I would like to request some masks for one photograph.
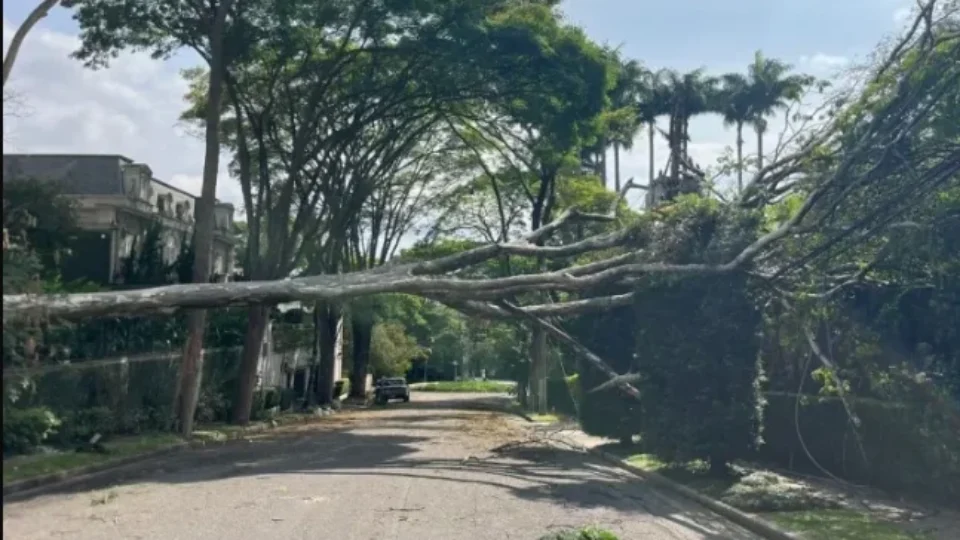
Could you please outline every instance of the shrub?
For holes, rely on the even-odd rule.
[[[198,401],[196,412],[196,421],[200,423],[207,423],[226,420],[229,416],[231,404],[224,394],[214,389],[204,388],[201,392]]]
[[[49,409],[40,407],[24,409],[9,408],[5,407],[3,413],[3,451],[4,455],[26,453],[35,449],[56,432],[61,422]]]
[[[99,434],[104,437],[117,433],[119,426],[118,417],[109,407],[92,407],[90,408],[82,409],[63,415],[62,425],[58,433],[57,441],[60,445],[69,447],[81,443],[87,443],[94,435]]]
[[[553,533],[543,536],[538,540],[619,540],[617,536],[611,532],[591,527],[578,530],[570,530]]]
[[[762,380],[758,334],[760,315],[750,299],[751,292],[745,276],[735,275],[659,281],[651,284],[638,294],[637,311],[637,369],[641,377],[636,386],[640,392],[643,421],[641,436],[645,449],[666,461],[707,460],[715,473],[724,472],[728,463],[751,454],[759,441],[763,402],[759,393],[759,385]]]

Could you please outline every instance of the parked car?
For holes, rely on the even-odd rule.
[[[379,404],[385,404],[392,400],[402,400],[405,402],[410,402],[410,390],[406,380],[403,378],[385,378],[378,380],[375,386],[375,401]]]

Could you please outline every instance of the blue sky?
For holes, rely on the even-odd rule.
[[[647,67],[686,70],[703,67],[713,72],[743,71],[758,48],[768,56],[780,58],[809,73],[825,78],[869,54],[877,43],[900,28],[911,0],[744,0],[721,2],[703,0],[567,0],[561,7],[569,22],[582,27],[593,40],[620,47],[625,56],[642,61]],[[180,69],[198,63],[194,54],[181,54],[169,62],[152,61],[143,55],[124,55],[107,70],[92,73],[67,57],[76,46],[77,29],[67,10],[57,7],[28,37],[11,79],[11,86],[18,93],[25,112],[5,124],[4,151],[24,152],[119,153],[149,164],[159,178],[198,193],[203,154],[202,142],[176,126],[185,88],[178,74]],[[691,156],[702,165],[711,165],[734,139],[717,118],[701,117],[691,124]],[[638,140],[635,149],[622,156],[623,177],[647,180],[646,142]],[[4,51],[8,37],[37,0],[4,1]],[[240,202],[237,183],[224,176],[217,196],[235,203]],[[658,141],[657,168],[662,167],[666,148]],[[755,146],[748,135],[747,148]]]

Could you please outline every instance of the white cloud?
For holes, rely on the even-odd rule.
[[[4,152],[31,153],[89,153],[120,154],[150,166],[157,178],[199,195],[204,151],[203,141],[178,127],[178,117],[184,106],[183,97],[187,87],[174,63],[154,60],[145,54],[123,54],[112,61],[109,68],[95,71],[83,67],[80,62],[69,57],[79,44],[78,37],[44,28],[41,23],[31,31],[21,50],[8,84],[22,103],[4,102]],[[233,203],[238,210],[242,208],[239,185],[227,175],[227,160],[224,156],[218,181],[217,198]],[[3,19],[4,53],[16,26]],[[17,116],[7,116],[13,107],[18,107]]]
[[[800,59],[800,64],[803,69],[819,74],[831,74],[849,65],[851,61],[848,57],[839,55],[833,55],[822,53],[818,53],[811,56],[802,56]]]

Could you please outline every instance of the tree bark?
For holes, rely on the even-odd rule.
[[[248,318],[240,369],[238,390],[232,414],[233,423],[240,425],[246,425],[250,419],[254,393],[256,388],[257,370],[260,358],[260,354],[269,317],[269,307],[258,305],[251,307],[248,311]]]
[[[737,152],[738,174],[738,194],[742,192],[743,188],[743,132],[743,122],[738,122],[736,127],[737,133]]]
[[[757,158],[758,162],[758,171],[763,169],[764,158],[763,155],[763,136],[765,129],[760,125],[756,126],[757,140],[757,148],[758,154]]]
[[[534,411],[539,414],[546,414],[548,405],[546,391],[546,352],[547,347],[546,334],[542,328],[538,327],[533,327],[531,335],[530,357],[531,356],[529,383],[530,395],[529,402]]]
[[[649,164],[649,172],[648,185],[652,190],[653,188],[655,177],[655,122],[651,121],[648,125]]]
[[[196,207],[194,234],[194,249],[195,253],[193,279],[195,283],[209,282],[211,254],[215,220],[214,211],[217,180],[219,166],[221,105],[224,87],[223,35],[226,16],[234,0],[223,0],[217,9],[210,33],[210,66],[205,135],[205,150],[201,196]],[[178,393],[181,397],[179,412],[182,433],[188,436],[192,433],[194,416],[200,387],[200,378],[202,371],[202,353],[206,316],[206,309],[194,309],[187,314],[187,338],[181,370]]]
[[[3,86],[5,87],[17,58],[20,49],[27,35],[34,26],[42,19],[47,16],[49,12],[61,0],[44,0],[32,10],[14,34],[9,45],[7,54],[3,61]]]
[[[602,184],[606,189],[607,185],[607,149],[606,140],[604,140],[600,148],[599,162],[600,174]]]
[[[614,174],[615,190],[619,193],[621,190],[620,163],[620,146],[618,142],[614,142],[613,146],[614,160]]]
[[[373,325],[372,321],[362,320],[355,320],[351,322],[352,334],[352,344],[353,366],[351,374],[350,397],[366,398],[364,387],[369,368],[370,352]]]
[[[319,324],[318,342],[319,354],[319,375],[317,381],[317,404],[322,405],[330,405],[337,396],[333,395],[334,386],[336,381],[335,364],[337,329],[339,321],[339,310],[331,303],[322,302],[317,304],[316,310],[318,314],[316,319]]]

